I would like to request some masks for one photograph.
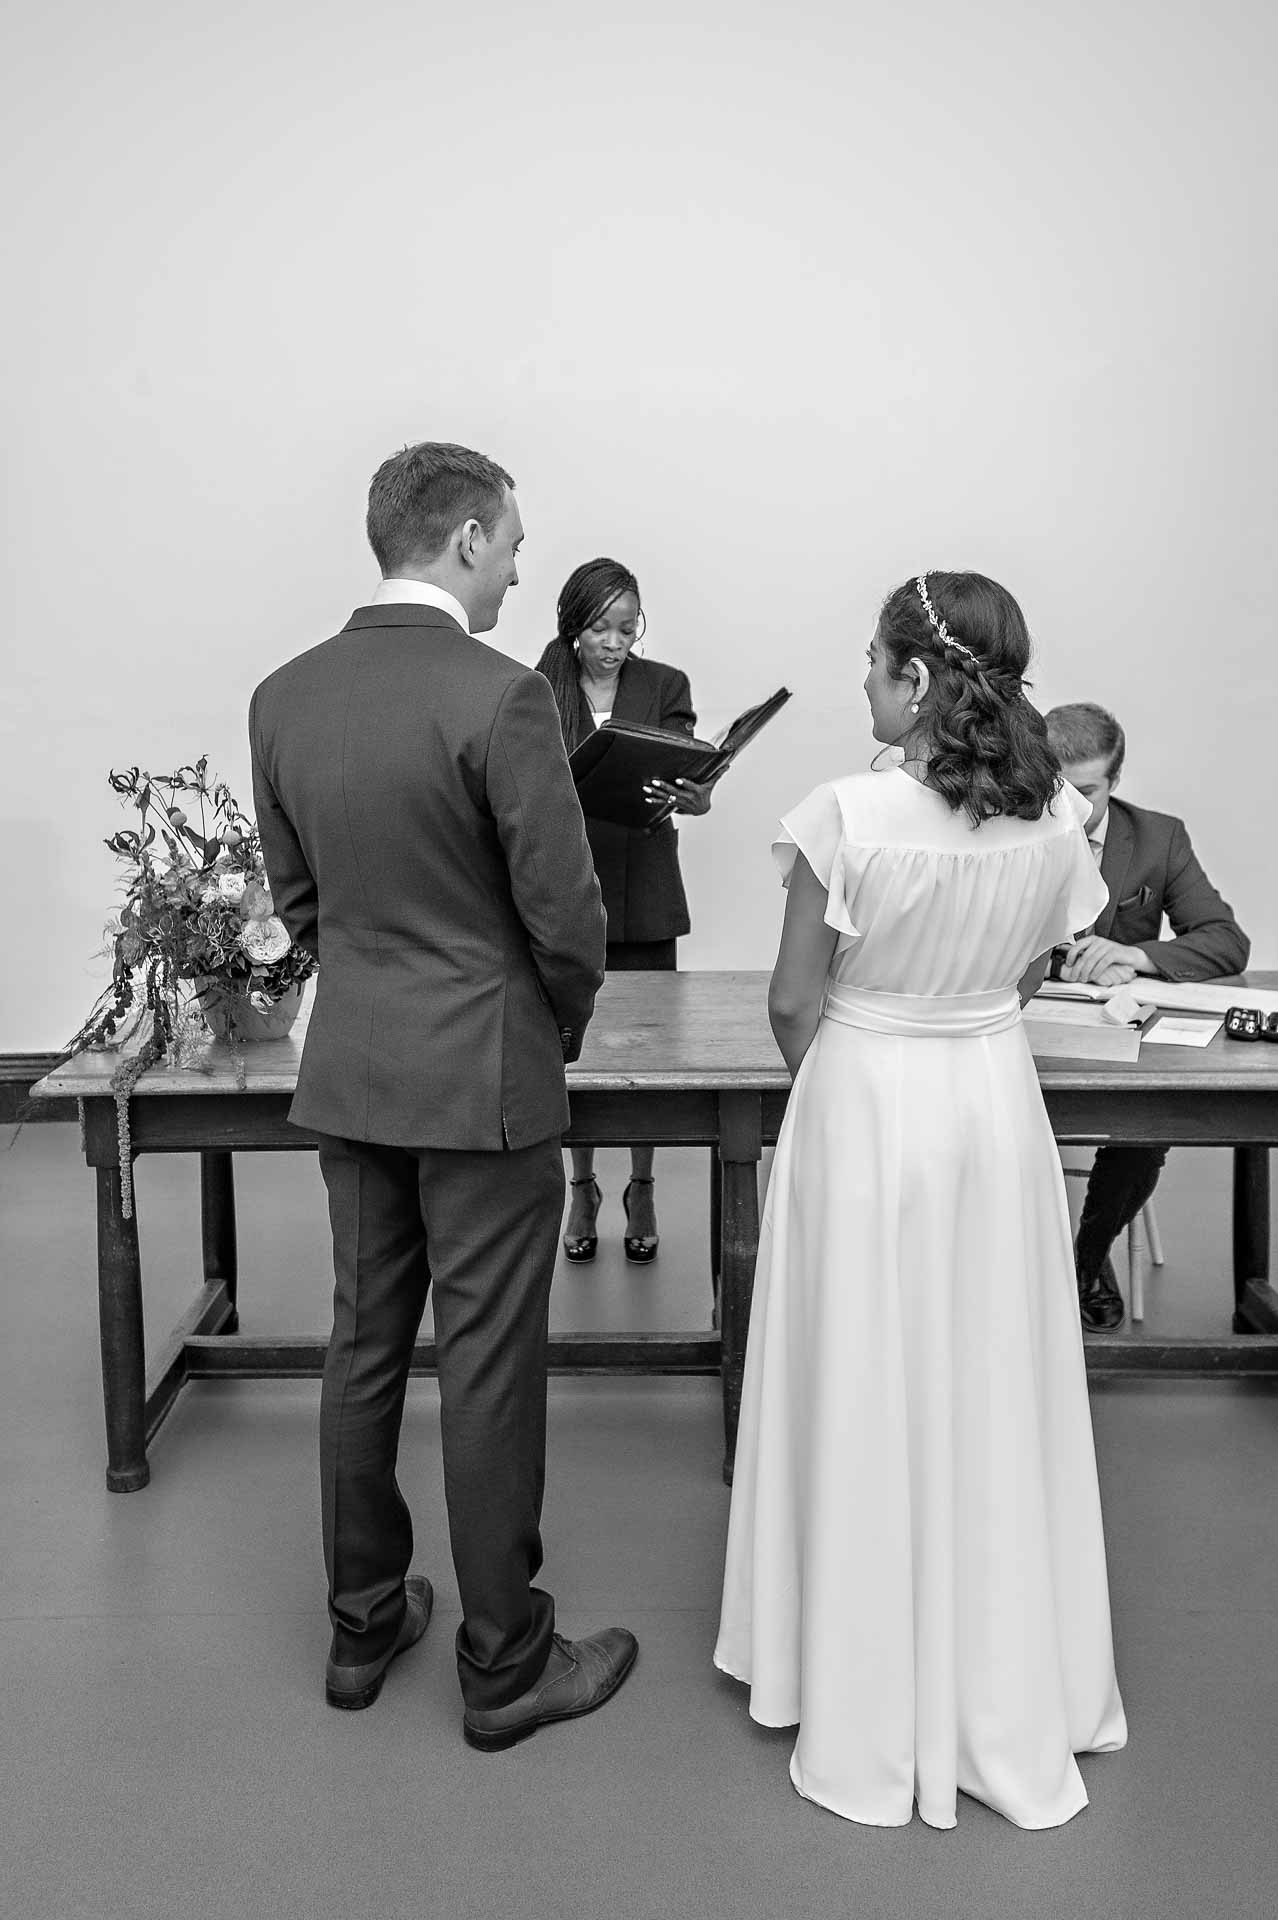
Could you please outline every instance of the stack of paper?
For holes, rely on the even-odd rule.
[[[1112,1061],[1134,1061],[1139,1058],[1141,1027],[1122,1024],[1108,1018],[1102,1005],[1038,994],[1025,1006],[1023,1018],[1033,1055],[1039,1059],[1074,1059]]]
[[[1230,1007],[1237,1005],[1259,1009],[1263,1013],[1278,1012],[1278,990],[1246,986],[1242,983],[1178,982],[1138,975],[1129,988],[1144,1003],[1166,1011],[1218,1015],[1223,1017]],[[1103,1002],[1118,989],[1047,979],[1036,996],[1066,1001]]]

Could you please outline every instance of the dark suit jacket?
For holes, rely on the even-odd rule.
[[[654,942],[667,940],[688,933],[691,924],[678,861],[677,832],[670,819],[650,835],[587,817],[586,829],[607,916],[607,937],[610,942]],[[670,666],[630,655],[620,671],[612,718],[694,735],[696,723],[687,674]],[[589,704],[581,693],[576,739],[585,739],[594,731]]]
[[[1110,901],[1097,920],[1096,933],[1124,944],[1142,947],[1164,979],[1190,981],[1240,972],[1246,968],[1251,946],[1229,907],[1209,881],[1194,854],[1185,826],[1179,819],[1112,799],[1100,871],[1109,889]],[[1166,941],[1159,938],[1164,913],[1175,937]]]
[[[603,914],[554,701],[545,679],[464,632],[445,612],[415,603],[358,608],[342,632],[274,672],[254,693],[249,725],[257,817],[276,909],[297,941],[320,959],[316,994],[290,1118],[303,1127],[358,1140],[460,1149],[520,1148],[563,1131],[568,1117],[560,1028],[572,1029],[578,1049],[604,970]]]

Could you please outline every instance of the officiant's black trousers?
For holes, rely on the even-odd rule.
[[[563,1155],[558,1137],[518,1151],[488,1152],[407,1149],[320,1136],[319,1161],[328,1194],[335,1267],[334,1324],[322,1381],[320,1437],[323,1532],[335,1661],[360,1665],[385,1655],[400,1628],[413,1543],[412,1522],[395,1473],[412,1349],[432,1290],[440,1398],[444,1482],[452,1552],[463,1611],[456,1652],[464,1702],[477,1710],[506,1705],[538,1679],[550,1654],[554,1601],[532,1584],[542,1562],[540,1519],[544,1481],[548,1302],[564,1199]]]

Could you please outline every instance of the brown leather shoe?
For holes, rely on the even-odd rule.
[[[638,1650],[636,1637],[626,1629],[613,1627],[573,1642],[556,1633],[545,1669],[536,1684],[503,1708],[488,1710],[465,1710],[462,1729],[468,1744],[488,1753],[503,1750],[534,1733],[543,1724],[588,1714],[604,1704],[620,1686],[634,1665]]]
[[[370,1706],[378,1696],[387,1670],[393,1659],[420,1640],[427,1630],[433,1606],[433,1590],[429,1580],[419,1575],[408,1575],[405,1580],[406,1609],[396,1640],[388,1653],[379,1660],[357,1665],[341,1665],[329,1659],[326,1669],[326,1696],[329,1706],[347,1710],[358,1710]]]

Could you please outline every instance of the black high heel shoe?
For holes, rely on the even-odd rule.
[[[563,1248],[566,1259],[571,1262],[580,1264],[592,1261],[596,1258],[598,1243],[597,1235],[593,1234],[563,1238]],[[570,1183],[572,1187],[585,1186],[594,1186],[596,1195],[595,1212],[597,1216],[602,1197],[596,1178],[593,1174],[579,1179],[573,1179]]]
[[[626,1259],[632,1263],[647,1264],[656,1257],[659,1243],[659,1235],[645,1236],[628,1235],[622,1240]],[[623,1193],[623,1206],[628,1224],[630,1216],[630,1190],[632,1186],[640,1184],[654,1185],[652,1177],[632,1176]]]

